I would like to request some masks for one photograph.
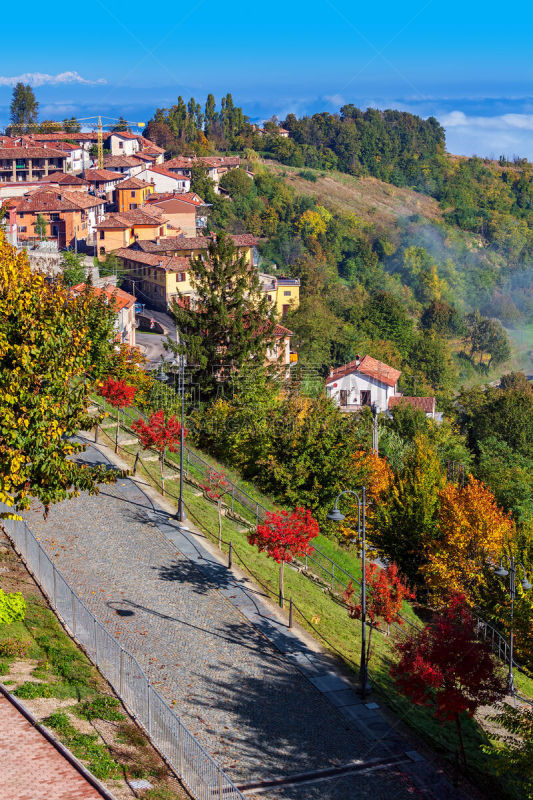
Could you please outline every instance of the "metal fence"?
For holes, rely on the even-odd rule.
[[[3,527],[68,630],[78,640],[121,699],[128,710],[145,730],[153,743],[197,800],[245,800],[244,796],[195,738],[149,682],[137,660],[115,640],[86,607],[62,576],[23,520],[2,519]],[[9,507],[0,503],[0,511],[14,512]]]

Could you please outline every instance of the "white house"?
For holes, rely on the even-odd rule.
[[[122,131],[120,132],[111,132],[107,144],[111,151],[111,155],[122,155],[131,156],[135,154],[140,148],[138,136],[128,131]]]
[[[124,344],[134,347],[136,343],[135,336],[136,327],[135,314],[135,308],[136,297],[113,285],[109,284],[102,287],[93,286],[91,291],[96,294],[105,296],[108,303],[112,303],[116,312],[116,317],[115,326],[117,343]],[[78,294],[85,290],[85,282],[72,287],[73,294]]]
[[[190,191],[191,178],[185,175],[176,174],[159,165],[153,165],[136,174],[138,178],[154,185],[155,192],[160,193],[186,193]]]
[[[337,368],[332,368],[326,380],[326,392],[344,411],[355,411],[367,405],[376,404],[379,412],[386,412],[389,407],[389,399],[397,394],[397,384],[401,375],[401,371],[387,365],[368,355],[363,358],[356,357],[355,360]]]

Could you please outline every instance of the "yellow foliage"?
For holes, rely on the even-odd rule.
[[[484,584],[487,571],[487,561],[498,559],[503,550],[513,540],[514,528],[510,515],[499,508],[493,494],[485,484],[472,477],[464,488],[449,483],[439,494],[438,527],[438,538],[428,547],[427,562],[421,569],[434,602],[444,601],[449,594],[455,592],[464,593],[468,601],[473,604],[479,588]]]

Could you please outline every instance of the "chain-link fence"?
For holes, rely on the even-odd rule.
[[[197,800],[244,800],[244,796],[195,738],[149,682],[137,660],[115,640],[86,607],[62,576],[23,520],[2,519],[4,529],[68,630],[78,640],[121,699],[128,710],[143,727],[154,744]],[[0,503],[0,512],[14,512],[9,507]]]

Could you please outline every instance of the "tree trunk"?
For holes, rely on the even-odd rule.
[[[279,587],[279,604],[282,609],[284,606],[284,563],[282,560],[280,564]]]
[[[116,434],[115,449],[115,453],[118,453],[118,441],[119,437],[120,419],[120,410],[121,409],[117,408],[117,415]]]
[[[460,745],[460,749],[463,766],[466,770],[467,764],[462,733],[462,729],[460,719],[458,713],[455,718],[459,741]]]
[[[370,657],[371,646],[372,636],[372,632],[373,628],[372,625],[369,625],[367,646],[366,659],[366,664],[368,669],[368,665]]]
[[[217,504],[218,512],[218,546],[221,550],[222,540],[222,498],[218,498]]]
[[[160,468],[161,480],[162,494],[164,497],[165,493],[165,489],[164,468],[164,462],[165,448],[163,448],[163,449],[160,453]]]

